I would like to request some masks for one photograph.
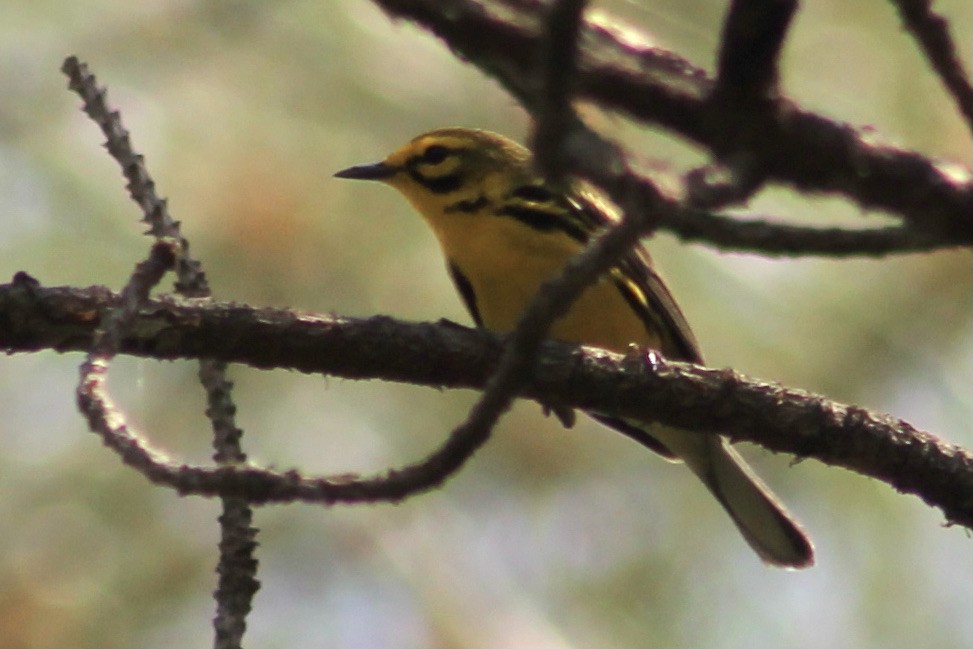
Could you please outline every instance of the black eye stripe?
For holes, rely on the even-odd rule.
[[[456,164],[444,164],[452,157],[457,157],[459,150],[438,144],[434,144],[427,147],[422,153],[412,156],[406,163],[407,171],[412,179],[433,193],[442,194],[454,192],[463,186],[464,176]]]
[[[409,165],[408,172],[411,178],[417,183],[434,193],[439,194],[451,193],[461,188],[464,181],[463,176],[459,173],[455,173],[437,176],[425,176],[417,165]]]

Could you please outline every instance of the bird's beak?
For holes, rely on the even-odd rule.
[[[334,174],[334,177],[350,179],[377,180],[385,180],[395,175],[400,169],[382,162],[355,166],[340,171]]]

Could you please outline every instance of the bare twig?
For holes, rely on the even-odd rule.
[[[761,255],[786,257],[819,254],[832,257],[860,256],[865,255],[879,257],[894,253],[923,252],[960,246],[954,242],[903,226],[859,230],[840,228],[817,228],[789,225],[762,218],[745,220],[711,213],[706,211],[689,209],[660,219],[658,227],[667,229],[684,241],[705,242],[722,250],[752,253],[759,250]]]
[[[797,0],[733,0],[724,21],[718,60],[716,84],[713,91],[717,95],[732,97],[735,103],[750,103],[772,98],[777,94],[779,56],[790,22],[797,8]]]
[[[110,312],[103,318],[101,325],[92,338],[87,363],[107,361],[116,354],[123,336],[128,333],[142,306],[148,299],[151,290],[174,265],[175,261],[174,246],[167,242],[157,242],[151,249],[148,258],[137,265],[121,293],[119,302],[110,308]]]
[[[709,210],[722,209],[738,204],[743,204],[761,188],[765,180],[764,176],[758,172],[751,156],[745,155],[738,155],[732,160],[716,161],[691,170],[685,174],[683,181],[687,206],[699,210]]]
[[[741,139],[714,150],[719,159],[686,175],[685,181],[687,198],[691,206],[702,209],[722,208],[735,204],[743,204],[762,187],[767,178],[766,170],[756,152],[759,146],[745,139],[756,132],[746,127],[747,123],[774,121],[779,89],[779,57],[790,22],[797,7],[797,0],[734,0],[730,5],[723,25],[718,60],[716,81],[710,92],[709,102],[735,123],[728,126],[728,139],[738,134]]]
[[[221,539],[219,543],[218,584],[214,596],[217,603],[217,611],[214,621],[216,649],[231,649],[241,646],[253,597],[261,585],[256,576],[258,565],[254,555],[257,546],[252,509],[245,498],[223,496],[222,501],[222,513],[220,517]],[[201,358],[199,365],[199,378],[206,391],[208,404],[206,413],[211,421],[214,434],[214,460],[220,466],[241,466],[248,460],[240,444],[242,432],[235,424],[235,408],[230,393],[233,384],[226,379],[226,362]]]
[[[158,239],[170,239],[178,243],[177,256],[177,289],[186,296],[209,296],[209,286],[199,263],[190,258],[188,252],[188,242],[180,235],[179,222],[174,220],[168,210],[167,201],[157,195],[154,182],[145,168],[143,156],[134,152],[129,137],[129,133],[122,124],[118,112],[110,109],[105,101],[106,91],[98,86],[95,77],[89,72],[88,66],[71,55],[63,63],[62,70],[69,79],[69,88],[81,96],[83,110],[101,129],[106,139],[105,146],[109,153],[118,163],[127,182],[126,186],[130,196],[142,210],[142,221],[150,225],[147,233]]]
[[[919,252],[961,246],[951,238],[904,226],[860,230],[840,228],[818,228],[777,223],[769,219],[743,219],[716,214],[684,204],[678,197],[665,194],[660,188],[672,184],[664,178],[659,182],[648,176],[635,171],[626,164],[614,165],[607,161],[624,159],[624,155],[617,145],[601,137],[575,117],[568,130],[559,135],[572,145],[563,147],[561,163],[566,170],[584,177],[600,187],[617,203],[625,202],[632,194],[631,187],[638,187],[664,208],[652,213],[652,219],[646,221],[644,234],[657,227],[665,228],[686,241],[703,241],[727,251],[750,252],[758,251],[765,256],[797,256],[817,253],[835,257],[870,255],[878,257],[892,253]]]
[[[552,183],[560,183],[565,172],[563,148],[565,137],[576,118],[571,105],[574,81],[577,75],[578,41],[587,0],[561,0],[554,3],[547,18],[546,40],[543,52],[545,60],[544,89],[536,116],[536,127],[532,142],[536,166]]]
[[[958,56],[954,42],[949,33],[947,21],[930,9],[931,0],[893,0],[906,27],[919,44],[930,64],[939,76],[963,115],[968,128],[973,132],[973,88]]]

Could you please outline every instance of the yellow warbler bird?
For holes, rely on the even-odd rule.
[[[569,259],[615,219],[583,192],[564,193],[550,186],[533,169],[530,152],[513,141],[491,132],[449,127],[420,135],[378,163],[356,166],[336,173],[336,177],[380,181],[400,191],[431,227],[441,246],[451,276],[476,325],[500,332],[510,332],[543,282],[561,271]],[[767,563],[796,569],[813,564],[813,549],[807,537],[778,501],[721,437],[588,413],[601,422],[633,438],[670,459],[684,461],[723,506],[751,547]],[[630,344],[659,351],[668,358],[702,364],[702,357],[686,320],[651,263],[647,250],[639,246],[581,295],[564,316],[552,323],[550,337],[625,353]]]

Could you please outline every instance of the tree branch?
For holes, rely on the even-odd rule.
[[[908,226],[897,226],[870,229],[816,228],[790,225],[772,222],[765,218],[744,220],[712,213],[704,210],[684,210],[670,218],[666,216],[659,218],[659,227],[670,231],[682,240],[704,242],[726,251],[750,252],[759,251],[763,256],[790,257],[813,254],[825,255],[831,257],[869,256],[880,257],[891,253],[928,252],[939,249],[961,247],[959,244]]]
[[[968,128],[973,132],[973,87],[963,68],[954,43],[949,34],[948,25],[945,20],[930,9],[931,0],[893,0],[906,27],[917,41],[930,64],[939,76],[963,115]]]
[[[754,102],[773,97],[777,93],[779,57],[790,22],[797,8],[797,0],[733,0],[724,21],[719,56],[715,94],[732,95]]]
[[[646,123],[660,125],[710,150],[720,160],[747,159],[755,175],[806,192],[840,194],[864,208],[881,210],[904,219],[911,228],[935,239],[946,238],[955,245],[973,246],[973,183],[968,172],[951,171],[919,154],[874,142],[874,138],[849,126],[806,111],[785,98],[775,100],[761,118],[739,122],[713,93],[714,82],[700,69],[668,51],[623,42],[605,28],[586,21],[580,46],[580,66],[575,84],[578,94],[610,109],[620,110]],[[435,33],[459,55],[500,81],[531,112],[541,111],[544,84],[543,49],[545,38],[543,4],[528,0],[489,2],[482,0],[373,0],[390,15],[411,20]]]
[[[732,431],[735,439],[754,442],[772,450],[816,459],[884,481],[903,493],[910,493],[941,509],[949,522],[973,528],[973,457],[966,451],[913,428],[907,422],[797,390],[747,378],[731,370],[706,368],[650,357],[626,356],[547,341],[522,395],[546,403],[556,403],[663,423],[705,433]],[[380,379],[441,388],[482,388],[500,363],[502,339],[490,333],[449,324],[409,324],[382,317],[357,320],[227,304],[183,304],[173,297],[148,301],[121,342],[121,352],[159,359],[193,359],[204,353],[219,360],[265,369],[279,368],[322,373],[352,379]],[[403,497],[393,490],[411,466],[366,480],[303,478],[295,472],[279,473],[244,467],[194,468],[167,461],[128,430],[122,456],[152,479],[186,493],[245,497],[253,502],[355,502]],[[117,306],[123,298],[104,288],[42,288],[22,274],[14,283],[0,286],[0,348],[8,353],[54,349],[61,352],[87,349],[99,324],[98,314]]]
[[[797,7],[797,0],[733,0],[724,20],[717,60],[717,77],[709,96],[710,103],[721,106],[721,111],[736,124],[731,132],[740,136],[728,154],[722,154],[717,161],[689,173],[685,180],[688,199],[694,207],[712,209],[744,203],[762,187],[767,178],[761,163],[752,153],[753,144],[745,139],[753,132],[746,125],[772,119],[778,97],[779,59],[789,25]]]
[[[570,131],[578,120],[572,106],[579,51],[579,36],[587,0],[563,0],[554,4],[548,13],[546,24],[545,65],[545,86],[542,94],[532,141],[534,153],[534,163],[550,182],[556,185],[562,185],[567,171],[564,150],[565,141]]]

